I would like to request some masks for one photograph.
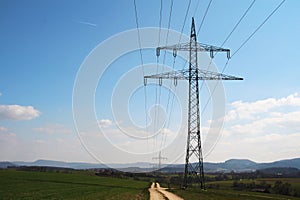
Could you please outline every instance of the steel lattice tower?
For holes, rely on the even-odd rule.
[[[158,169],[157,168],[158,171],[161,170],[162,164],[162,160],[167,160],[167,158],[166,157],[162,157],[161,155],[161,151],[159,151],[159,153],[158,157],[153,157],[152,159],[154,160],[158,160],[158,163],[157,167]]]
[[[226,52],[228,60],[230,57],[230,50],[218,47],[198,43],[195,29],[194,18],[192,18],[192,23],[189,43],[185,43],[169,46],[159,47],[155,50],[158,57],[160,54],[160,50],[173,50],[173,56],[176,56],[176,51],[189,51],[189,69],[181,70],[146,76],[144,76],[145,85],[148,78],[159,79],[160,86],[163,79],[174,79],[174,84],[176,85],[178,80],[188,80],[189,84],[188,118],[188,130],[186,152],[185,166],[183,188],[187,187],[191,179],[193,179],[200,184],[201,189],[205,189],[204,178],[203,159],[202,152],[200,128],[200,114],[199,91],[199,80],[242,80],[244,79],[233,76],[225,75],[221,73],[213,72],[205,70],[200,70],[198,67],[197,52],[209,52],[212,59],[214,56],[214,52]],[[196,163],[192,163],[192,161],[196,161]]]

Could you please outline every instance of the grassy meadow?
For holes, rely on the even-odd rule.
[[[197,188],[189,188],[185,190],[176,189],[172,189],[171,191],[187,200],[205,199],[206,200],[242,200],[240,199],[247,200],[265,200],[269,199],[280,200],[296,199],[299,200],[300,198],[284,195],[266,193],[246,191],[247,190],[237,190],[232,187],[233,183],[233,180],[228,180],[226,181],[222,181],[210,182],[205,185],[208,187],[211,185],[215,186],[218,185],[218,189],[214,189],[208,188],[207,190],[203,191]],[[261,178],[263,179],[247,180],[249,179],[241,180],[239,182],[248,183],[253,182],[260,183],[262,180],[269,184],[274,185],[276,181],[280,181],[290,183],[293,188],[300,189],[300,178]]]
[[[108,175],[97,176],[94,171],[79,171],[75,170],[49,171],[27,171],[11,169],[0,170],[0,199],[90,199],[113,200],[144,200],[149,199],[148,189],[150,185],[150,181],[155,179],[162,183],[163,188],[168,185],[157,177],[147,177],[136,174],[135,177],[125,176],[121,178],[111,177]],[[187,200],[196,200],[200,199],[211,200],[260,200],[273,199],[275,200],[300,199],[296,197],[271,193],[255,192],[245,189],[234,188],[232,179],[228,180],[206,182],[207,190],[204,191],[197,188],[190,187],[185,190],[180,190],[178,185],[171,185],[171,191]],[[290,184],[291,188],[300,190],[300,178],[258,178],[254,179],[239,179],[237,183],[249,184],[254,183],[258,185],[262,183],[269,184],[273,186],[279,181]],[[170,175],[163,175],[167,180],[170,180]],[[140,181],[142,180],[151,180],[149,181]]]
[[[149,185],[149,182],[138,181],[134,180],[106,177],[101,177],[94,175],[94,173],[83,171],[74,171],[67,173],[45,172],[40,172],[20,171],[9,169],[11,170],[0,170],[0,199],[97,199],[120,200],[142,200],[149,199],[148,189]]]

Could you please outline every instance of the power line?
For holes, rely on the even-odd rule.
[[[167,32],[165,45],[168,45],[169,29],[170,31],[171,20],[173,8],[174,0],[171,0],[170,9],[169,15],[168,22]],[[168,99],[166,109],[166,113],[168,113],[169,107],[169,103],[171,92],[169,89],[168,95]],[[161,141],[160,150],[162,147],[165,143],[167,135],[166,134],[164,135],[163,136]],[[164,51],[163,64],[164,66],[165,62],[166,56],[166,51]],[[165,128],[166,124],[165,122],[163,125],[163,129]],[[175,64],[174,62],[172,68],[174,69]],[[170,86],[171,88],[171,84],[170,82]],[[175,63],[175,60],[174,61]]]
[[[169,90],[168,94],[168,98],[167,105],[166,113],[169,113],[168,118],[168,119],[164,124],[163,128],[171,126],[170,125],[170,124],[172,113],[172,109],[169,108],[173,108],[175,95],[176,91],[176,87],[175,86],[174,91],[171,102],[171,107],[170,104],[171,91]],[[160,149],[161,147],[162,149],[162,147],[165,143],[166,141],[167,135],[166,133],[164,138],[162,138],[161,145]],[[176,57],[174,57],[173,62],[173,67],[172,67],[174,70],[176,59]],[[172,83],[170,81],[170,85],[169,87],[171,88]]]
[[[178,45],[181,41],[182,36],[183,32],[186,22],[189,11],[190,10],[191,0],[189,0],[185,15],[182,28],[181,27],[181,31],[178,43]],[[173,0],[171,2],[169,18],[168,27],[167,39],[168,39],[168,35],[171,21],[172,10],[173,6]],[[170,102],[171,92],[170,89],[168,94],[167,109],[167,113],[168,113]],[[171,113],[170,113],[169,114],[168,121],[165,123],[163,127],[167,126],[167,127],[169,126],[171,117]],[[174,69],[175,67],[176,57],[176,53],[173,52],[174,60],[173,59],[173,64],[172,68]],[[164,143],[165,143],[166,139],[166,135],[165,134],[165,138],[162,138],[161,144],[161,148]],[[175,94],[173,94],[173,96],[171,104],[171,108],[173,107],[173,103]],[[165,61],[166,51],[164,54],[164,59],[163,63],[165,63]],[[167,46],[167,42],[166,40],[166,44]],[[171,112],[172,109],[170,109],[170,111]],[[170,84],[171,86],[171,83]],[[166,124],[167,122],[167,125]]]
[[[159,96],[158,93],[158,85],[156,85],[155,94],[155,106],[156,106],[155,111],[154,120],[153,133],[155,133],[157,126],[158,121],[159,111],[156,105],[159,105],[160,105],[161,92],[161,88],[159,85]],[[160,0],[160,4],[159,21],[159,28],[158,41],[158,45],[156,46],[160,46],[161,29],[162,19],[162,15],[163,5],[162,0]],[[159,69],[159,58],[157,55],[156,69],[156,73],[158,73]],[[155,141],[157,138],[158,137],[155,137]],[[155,145],[154,148],[156,148]],[[155,143],[156,145],[156,140]],[[159,83],[159,80],[158,81]]]
[[[173,7],[174,0],[171,0],[170,9],[168,23],[167,33],[166,38],[166,46],[168,44],[169,30],[170,30],[171,20],[172,15]],[[166,50],[164,53],[163,64],[165,64],[166,54]]]
[[[161,32],[162,20],[162,16],[163,2],[162,4],[163,1],[162,0],[160,1],[160,5],[159,20],[159,30],[158,41],[158,45],[160,45],[160,40]]]
[[[282,0],[280,4],[271,12],[268,16],[255,30],[240,46],[232,55],[231,57],[232,57],[247,43],[256,33],[269,19],[282,5],[285,1],[286,0]]]
[[[243,19],[247,14],[248,12],[254,4],[256,0],[253,0],[249,7],[247,9],[239,20],[235,25],[231,32],[230,32],[224,41],[221,45],[222,48],[223,46],[231,36],[236,29]]]
[[[182,41],[181,40],[183,32],[186,22],[190,7],[191,3],[191,0],[189,0],[188,6],[186,11],[184,20],[183,25],[182,27],[180,36],[178,44]]]
[[[203,24],[209,9],[212,2],[212,0],[210,0],[210,1],[207,7],[203,17],[201,21],[201,23],[198,30],[197,35],[199,33]],[[195,8],[194,15],[199,5],[199,2],[200,0],[197,2],[196,10]],[[187,63],[187,60],[185,60],[185,62],[182,68],[183,69],[184,69]],[[201,87],[202,89],[202,86]]]
[[[282,5],[285,1],[286,0],[282,0],[280,4],[270,13],[267,17],[254,31],[239,47],[232,55],[231,58],[247,43],[256,33],[269,19]],[[218,83],[220,82],[218,80],[217,83],[216,83],[212,92],[203,109],[202,108],[202,113],[204,112],[216,88]],[[225,73],[224,72],[228,65],[229,60],[227,60],[227,61],[222,69],[221,73]]]
[[[199,34],[199,33],[201,29],[205,19],[207,15],[209,9],[212,2],[212,0],[210,0],[210,1],[207,7],[201,22],[197,32],[198,36]]]
[[[169,29],[170,31],[171,19],[172,15],[173,7],[174,0],[171,0],[170,9],[169,17],[168,22],[168,27],[166,39],[166,43],[165,45],[169,44],[168,43]],[[168,98],[167,109],[166,109],[168,113],[169,102],[170,96],[170,91],[169,89]],[[165,63],[166,55],[166,51],[164,51],[163,66]],[[175,55],[172,68],[174,69],[175,65],[175,61],[176,57]]]
[[[226,43],[233,33],[237,28],[241,22],[245,17],[254,4],[256,0],[253,0],[252,2],[246,10],[241,17],[237,22],[231,31],[227,36],[225,40],[223,42],[220,47],[223,47],[225,43]],[[212,63],[212,59],[211,57],[210,62],[206,70],[208,70],[210,66]],[[204,84],[204,80],[201,84],[200,90],[202,90]],[[227,61],[225,65],[222,70],[222,74],[224,71],[224,67],[225,67],[225,69],[228,63]],[[217,55],[218,51],[217,53],[214,55]]]
[[[212,96],[214,93],[216,89],[216,88],[220,81],[218,79],[216,83],[217,84],[215,84],[213,89],[210,95],[203,108],[201,111],[201,114],[203,114],[206,109],[208,105],[211,100]],[[221,74],[223,73],[225,68],[227,67],[229,61],[228,59],[224,66],[222,71]]]
[[[145,73],[144,68],[144,64],[141,45],[141,40],[139,28],[138,14],[137,11],[136,0],[133,0],[135,13],[135,18],[136,26],[138,34],[138,39],[139,51],[142,68],[142,69],[143,77]],[[147,93],[145,85],[144,87],[144,97],[145,103],[144,107],[145,111],[145,124],[146,122],[145,127],[147,131],[148,122],[147,109]]]
[[[197,12],[200,1],[201,0],[198,0],[198,1],[195,8],[193,15],[194,18],[196,13]]]
[[[136,0],[132,0],[134,1],[135,17],[136,26],[138,34],[138,39],[139,49],[141,62],[143,69],[143,74],[144,72],[144,68],[143,63],[144,65],[142,52],[141,45],[141,41],[139,28],[138,15],[137,11]]]
[[[189,11],[190,10],[191,0],[189,0],[185,15],[182,28],[181,30],[180,37],[178,43],[178,45],[181,41],[182,36],[183,32],[186,22]],[[172,68],[174,69],[175,67],[176,57],[177,57],[175,52],[175,55],[173,52],[174,59]],[[173,92],[173,96],[171,104],[171,108],[173,107],[174,103],[174,99],[175,95]],[[171,115],[169,112],[169,116],[167,128],[170,124]],[[170,89],[169,91],[168,100],[167,107],[168,109],[170,98]],[[165,143],[166,139],[166,135],[165,138],[163,143]],[[172,109],[169,111],[171,112]]]

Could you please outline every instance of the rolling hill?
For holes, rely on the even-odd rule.
[[[289,159],[283,160],[267,163],[257,163],[250,160],[244,159],[231,159],[224,162],[217,163],[205,162],[204,165],[204,170],[207,172],[227,172],[234,171],[238,172],[251,171],[268,168],[276,168],[280,167],[285,168],[295,168],[300,169],[300,158],[296,158],[294,159]],[[58,161],[48,160],[38,160],[33,162],[24,162],[20,161],[12,162],[0,162],[0,168],[4,168],[16,166],[39,166],[60,167],[78,169],[105,168],[109,168],[103,164],[91,163],[69,162]],[[126,171],[126,169],[130,170],[134,169],[134,171],[147,171],[150,169],[151,163],[143,162],[136,163],[116,164],[109,165],[117,169],[121,169]],[[179,172],[184,170],[184,164],[170,164],[165,167],[161,171],[170,172],[175,171]]]

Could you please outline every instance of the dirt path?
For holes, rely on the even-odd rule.
[[[166,191],[166,188],[161,188],[159,184],[160,183],[152,183],[151,188],[149,188],[150,196],[150,200],[183,200],[183,199],[174,194],[170,192]]]

